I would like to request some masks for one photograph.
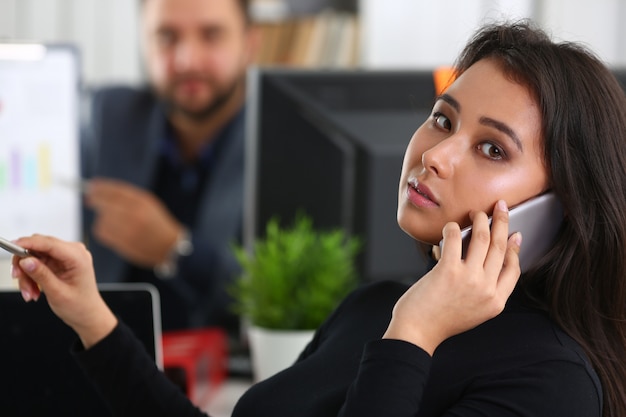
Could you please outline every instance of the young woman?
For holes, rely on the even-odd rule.
[[[237,403],[233,416],[575,416],[617,417],[626,415],[626,121],[626,98],[614,77],[593,54],[572,43],[554,44],[544,33],[523,22],[483,27],[465,48],[456,64],[456,79],[436,101],[430,118],[415,132],[405,155],[399,189],[398,223],[414,239],[434,246],[444,239],[442,255],[432,270],[410,287],[397,283],[376,283],[357,290],[336,309],[292,367],[252,387]],[[62,242],[51,237],[33,236],[16,241],[38,255],[13,261],[13,272],[27,301],[38,298],[42,287],[53,310],[77,332],[83,345],[76,345],[76,358],[119,415],[201,415],[156,368],[127,328],[114,317],[97,292],[90,256],[81,244]],[[556,194],[566,211],[554,246],[533,269],[520,276],[518,253],[524,237],[508,231],[508,209],[548,190]],[[462,260],[460,227],[474,225],[467,256]],[[490,229],[487,214],[494,216]]]

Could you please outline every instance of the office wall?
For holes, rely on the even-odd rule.
[[[484,20],[505,17],[531,17],[559,38],[586,42],[609,64],[626,66],[626,25],[621,24],[626,18],[626,2],[618,0],[473,0],[358,0],[362,25],[362,65],[371,68],[402,67],[406,68],[425,67],[450,63],[473,29]],[[0,0],[0,39],[25,39],[77,43],[83,52],[83,73],[86,81],[95,84],[117,81],[138,82],[142,77],[137,40],[138,0]]]
[[[76,43],[80,47],[84,79],[88,82],[94,84],[116,81],[135,82],[141,79],[140,61],[137,44],[138,0],[0,0],[0,40],[15,40]]]
[[[364,46],[362,60],[366,67],[428,67],[450,64],[459,50],[476,27],[483,22],[505,18],[515,19],[526,17],[532,18],[557,39],[583,42],[595,50],[601,58],[611,65],[626,66],[626,27],[623,23],[626,16],[626,2],[619,0],[488,0],[443,0],[435,1],[405,0],[361,0],[360,4],[363,29],[362,36]]]
[[[552,0],[546,1],[536,0],[540,7],[538,11],[538,18],[546,28],[552,31],[557,36],[567,40],[578,41],[588,44],[608,63],[615,66],[626,66],[626,27],[624,23],[626,16],[626,2],[622,0],[596,0],[592,1],[578,0]]]
[[[441,65],[448,65],[452,63],[457,53],[477,26],[489,19],[535,17],[535,0],[445,0],[433,1],[399,0],[360,0],[360,13],[362,28],[362,61],[364,66],[375,68],[430,68]]]

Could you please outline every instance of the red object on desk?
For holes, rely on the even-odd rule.
[[[195,329],[163,332],[162,340],[163,350],[163,363],[165,372],[171,380],[182,388],[193,403],[199,406],[207,403],[212,394],[224,379],[227,373],[227,337],[224,331],[218,328]]]

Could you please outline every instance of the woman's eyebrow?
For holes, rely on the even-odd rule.
[[[504,123],[488,117],[484,116],[480,118],[480,123],[494,128],[505,134],[510,137],[512,141],[513,141],[520,152],[523,152],[523,148],[522,143],[517,135],[514,130]]]
[[[461,106],[459,102],[451,96],[448,94],[443,94],[439,96],[438,96],[436,100],[435,101],[441,100],[444,101],[454,108],[455,111],[460,112],[461,110]]]
[[[515,131],[506,124],[500,121],[484,116],[480,118],[480,123],[494,128],[509,136],[521,153],[523,150],[522,143],[519,138]],[[437,97],[436,101],[440,100],[444,101],[450,105],[456,112],[461,113],[461,104],[454,98],[448,94],[443,94]]]

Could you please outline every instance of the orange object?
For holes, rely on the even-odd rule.
[[[223,330],[216,328],[204,328],[187,330],[163,332],[162,340],[164,372],[172,381],[181,387],[191,401],[199,407],[206,405],[216,387],[220,385],[226,376],[227,372],[227,336]]]
[[[433,73],[434,83],[435,87],[435,91],[437,96],[443,93],[450,85],[455,80],[455,76],[453,67],[447,66],[442,66],[435,69]]]

